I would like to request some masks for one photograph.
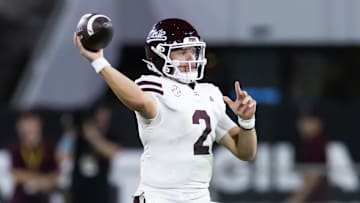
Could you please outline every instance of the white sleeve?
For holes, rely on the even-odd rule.
[[[226,110],[226,105],[224,101],[223,100],[223,95],[219,88],[217,86],[211,85],[210,84],[212,95],[214,96],[216,103],[217,107],[217,111],[216,115],[219,119],[217,124],[215,128],[215,142],[219,142],[226,133],[232,128],[237,126],[237,124],[227,115]]]
[[[144,75],[139,78],[139,79],[135,80],[135,82],[143,92],[145,92],[152,96],[153,98],[156,103],[157,108],[157,112],[155,118],[151,119],[147,119],[143,117],[137,112],[135,112],[140,122],[139,123],[146,126],[147,125],[151,124],[152,125],[156,125],[161,122],[162,116],[162,112],[161,107],[162,109],[162,104],[160,100],[164,93],[164,91],[162,83],[159,79],[159,77],[150,75]]]
[[[140,122],[138,123],[144,126],[142,127],[144,127],[150,124],[153,126],[158,124],[161,123],[162,119],[162,105],[157,97],[153,95],[151,95],[155,101],[156,103],[157,112],[155,117],[151,119],[144,118],[142,115],[137,112],[135,112],[136,116],[139,120]]]
[[[216,142],[219,142],[224,135],[232,128],[237,126],[235,122],[224,112],[223,115],[219,121],[216,127],[215,132],[216,136],[215,138]]]

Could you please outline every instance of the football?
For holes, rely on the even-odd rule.
[[[81,17],[77,25],[76,33],[80,38],[81,42],[85,49],[95,52],[106,47],[112,39],[113,35],[113,28],[112,23],[110,18],[105,15],[94,13],[86,14]]]

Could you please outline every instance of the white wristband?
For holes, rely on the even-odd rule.
[[[96,73],[100,73],[102,69],[106,68],[104,67],[110,66],[110,64],[104,57],[100,57],[93,61],[91,63],[92,66],[96,72]]]
[[[255,126],[255,116],[251,117],[253,118],[247,119],[246,120],[241,118],[238,115],[238,122],[241,128],[248,130],[253,129]]]

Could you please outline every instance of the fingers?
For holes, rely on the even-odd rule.
[[[73,40],[74,43],[77,48],[80,48],[81,43],[79,43],[79,38],[76,33],[74,33]]]
[[[223,98],[224,102],[231,108],[234,113],[242,118],[247,119],[249,119],[253,117],[255,113],[256,109],[256,101],[245,91],[240,88],[240,83],[237,81],[235,81],[235,87],[236,97],[235,101],[231,100],[229,97],[225,96]]]
[[[241,89],[239,81],[235,81],[235,85],[236,99],[239,100],[237,99],[242,99],[246,97],[248,95],[246,91],[244,91]]]
[[[248,106],[251,108],[254,107],[256,107],[257,102],[254,100],[252,100],[249,104]]]
[[[84,49],[84,48],[81,41],[79,36],[76,37],[76,42],[78,46],[78,48],[83,49]]]
[[[241,106],[248,105],[252,105],[250,106],[251,108],[254,104],[253,99],[250,95],[248,95],[247,91],[241,89],[239,81],[235,81],[235,87],[236,99],[237,100],[233,101],[229,98],[230,97],[224,96],[224,100],[227,104],[234,103],[234,102],[239,104]]]
[[[240,108],[252,108],[256,103],[256,102],[251,96],[247,96],[241,101],[240,106]]]
[[[242,93],[241,92],[240,83],[237,81],[235,81],[235,87],[236,97],[237,99],[241,98]]]
[[[241,104],[245,105],[249,103],[252,99],[252,97],[250,96],[246,96],[241,102]]]
[[[224,97],[224,100],[228,105],[231,101],[232,103],[236,102],[240,102],[240,105],[248,103],[249,100],[253,98],[249,97],[251,98],[246,98],[248,97],[248,93],[245,91],[241,90],[239,81],[235,81],[235,85],[234,85],[236,97],[235,101],[233,101],[228,97]]]
[[[75,46],[81,50],[83,49],[83,48],[79,35],[78,37],[76,33],[74,33],[74,38],[73,36]]]
[[[242,108],[241,106],[238,112],[238,115],[242,118],[248,119],[252,117],[254,114],[256,110],[256,101],[254,100],[250,100],[247,105],[243,105]]]
[[[223,96],[223,98],[224,102],[230,106],[233,102],[228,96]]]

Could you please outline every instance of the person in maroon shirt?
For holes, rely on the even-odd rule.
[[[56,160],[54,154],[54,146],[46,142],[42,133],[42,121],[40,115],[33,111],[27,111],[19,114],[16,123],[16,130],[18,137],[17,142],[10,148],[11,162],[12,166],[11,170],[15,184],[15,189],[14,194],[10,202],[13,203],[48,203],[51,190],[56,186],[57,180],[59,174]]]
[[[324,134],[325,134],[321,117],[315,112],[310,112],[305,114],[301,114],[298,118],[296,124],[298,134],[301,141],[299,151],[299,160],[298,166],[303,175],[303,182],[299,189],[288,198],[287,203],[316,202],[327,202],[330,198],[330,187],[326,175],[326,147],[327,141]]]

